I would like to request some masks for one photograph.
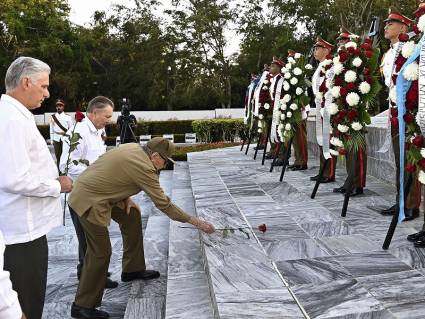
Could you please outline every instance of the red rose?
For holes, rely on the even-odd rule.
[[[348,91],[352,91],[356,89],[356,84],[352,82],[350,84],[349,82],[346,86],[346,87]]]
[[[370,59],[370,57],[371,59],[373,55],[373,51],[365,51],[365,56]]]
[[[406,95],[406,105],[408,108],[413,110],[416,106],[418,101],[418,80],[415,80],[412,84],[408,91]]]
[[[364,68],[363,73],[365,76],[368,75],[370,75],[370,69],[368,68]]]
[[[368,38],[366,38],[364,42],[366,44],[370,44],[371,46],[373,42],[372,39]]]
[[[260,232],[265,233],[267,231],[267,227],[266,224],[262,224],[258,226],[259,231],[262,231]]]
[[[342,119],[346,116],[348,112],[345,110],[341,110],[339,113],[339,115],[341,118]]]
[[[348,92],[346,88],[342,87],[340,90],[340,94],[342,97],[346,97],[348,94]]]
[[[348,112],[347,117],[352,121],[358,116],[358,112],[356,110],[352,110]]]
[[[392,117],[390,120],[392,128],[397,129],[398,127],[398,118],[396,117]]]
[[[349,47],[348,49],[347,47],[347,52],[350,54],[354,54],[355,50],[354,47]]]
[[[418,161],[418,165],[423,169],[425,168],[425,159],[422,159]]]
[[[421,148],[423,145],[424,139],[422,135],[418,135],[413,138],[412,142],[416,147]]]
[[[342,51],[340,53],[339,51],[340,62],[343,63],[349,58],[349,55],[346,53],[348,52]]]
[[[354,50],[353,54],[356,56],[360,56],[361,54],[361,50],[358,48]]]
[[[78,111],[75,114],[75,118],[76,122],[81,122],[85,117],[85,116],[82,112]]]
[[[326,76],[324,75],[326,74],[322,71],[320,71],[320,77]]]
[[[372,50],[372,46],[369,42],[368,44],[365,40],[365,43],[360,47],[363,49],[367,51],[368,51]]]
[[[336,77],[334,81],[336,87],[337,86],[342,86],[343,84],[343,79],[339,77]]]
[[[347,154],[347,150],[343,148],[339,149],[339,154],[342,155],[346,155]]]
[[[416,166],[414,164],[408,163],[406,166],[406,171],[412,173],[416,171]]]
[[[409,36],[405,33],[401,33],[398,38],[400,42],[407,42],[409,40]]]
[[[406,112],[406,113],[403,117],[406,123],[409,124],[413,122],[414,121],[414,117],[410,112]]]
[[[327,92],[326,81],[323,81],[319,88],[319,92],[323,92],[321,93]]]

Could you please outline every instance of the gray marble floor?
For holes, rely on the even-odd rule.
[[[320,185],[316,198],[312,201],[310,194],[314,186],[309,177],[317,174],[318,164],[315,158],[310,159],[308,170],[299,172],[287,171],[283,182],[279,182],[280,169],[269,172],[270,160],[262,167],[260,159],[254,162],[252,148],[247,157],[236,147],[223,150],[213,150],[189,155],[189,166],[196,207],[199,216],[211,221],[218,227],[243,228],[249,237],[238,231],[225,236],[220,232],[210,236],[201,235],[201,244],[213,299],[213,307],[220,318],[325,318],[329,319],[372,318],[424,318],[425,308],[425,250],[415,248],[405,239],[407,235],[421,229],[424,217],[398,225],[390,249],[385,251],[381,249],[391,218],[380,216],[375,207],[391,205],[395,197],[395,187],[369,176],[365,194],[351,199],[346,218],[340,217],[344,197],[331,191],[342,183],[345,177],[345,169],[338,167],[336,183]],[[263,233],[257,227],[262,224],[267,224],[267,231]]]

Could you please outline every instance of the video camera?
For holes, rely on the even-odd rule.
[[[120,129],[120,136],[121,144],[129,143],[133,142],[137,142],[137,139],[134,133],[134,129],[137,127],[137,122],[135,116],[130,114],[131,106],[129,99],[123,98],[121,101],[121,114],[118,119],[117,123]]]

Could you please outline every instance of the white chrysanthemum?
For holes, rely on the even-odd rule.
[[[344,76],[345,82],[350,83],[356,81],[357,77],[357,76],[356,72],[352,71],[353,70],[348,70],[345,74],[345,78]]]
[[[289,131],[287,131],[285,130],[283,134],[284,137],[288,137],[290,135]]]
[[[257,132],[261,134],[262,132],[262,128],[258,128]]]
[[[259,114],[259,118],[260,120],[264,119],[264,115],[263,114]]]
[[[288,111],[286,115],[288,117],[286,118],[291,118],[292,116],[292,112]]]
[[[330,154],[334,156],[338,156],[339,154],[339,152],[335,150],[331,149],[330,150]]]
[[[365,81],[363,82],[359,85],[359,89],[362,94],[364,95],[369,93],[371,89],[371,87],[369,83]]]
[[[299,84],[298,83],[298,79],[294,77],[290,80],[290,84],[293,85]]]
[[[358,131],[362,129],[363,127],[361,123],[357,122],[353,122],[351,125],[351,128],[356,131]]]
[[[291,129],[291,124],[289,123],[288,122],[285,126],[285,130],[288,131],[292,130]]]
[[[289,103],[291,99],[291,95],[287,94],[283,97],[284,104],[285,103]]]
[[[339,98],[340,96],[340,91],[341,87],[339,86],[335,86],[331,89],[331,93],[334,98]]]
[[[389,95],[389,99],[390,97],[391,102],[396,103],[397,103],[397,94],[396,87],[392,87],[390,90]]]
[[[294,58],[296,59],[300,59],[301,58],[301,54],[299,53],[295,53]]]
[[[334,66],[334,71],[335,75],[339,75],[343,72],[344,68],[344,67],[342,63],[335,63]]]
[[[287,109],[287,104],[281,104],[281,110],[284,111]]]
[[[357,43],[356,43],[352,41],[349,42],[345,44],[345,48],[347,48],[347,49],[351,47],[355,49],[357,48]]]
[[[340,139],[336,137],[332,137],[330,140],[330,144],[331,144],[338,147],[343,147],[343,143]]]
[[[425,15],[423,15],[419,18],[417,26],[418,28],[421,32],[425,32]]]
[[[313,68],[314,67],[310,64],[306,64],[305,67],[306,70],[312,70]]]
[[[357,68],[361,66],[363,62],[361,58],[357,57],[352,61],[352,65]]]
[[[296,67],[293,71],[294,75],[298,76],[302,74],[302,70],[300,68]]]
[[[334,115],[338,113],[339,109],[338,110],[338,105],[334,103],[331,103],[329,106],[329,111],[330,115]]]
[[[337,129],[342,133],[344,133],[348,132],[349,128],[348,126],[340,124],[338,124]]]
[[[278,126],[278,130],[280,131],[284,129],[284,125],[283,124],[279,124]]]
[[[296,95],[301,95],[304,91],[302,88],[298,87],[296,90]]]
[[[346,98],[346,101],[349,106],[355,106],[359,104],[360,100],[360,98],[358,94],[353,92],[351,93],[349,93]]]
[[[293,57],[289,57],[288,60],[289,63],[294,64],[296,63],[295,59]]]
[[[412,55],[415,49],[416,45],[414,41],[409,41],[405,43],[404,44],[402,48],[402,52],[401,52],[403,57],[407,59]]]
[[[282,67],[281,69],[281,73],[284,74],[288,71],[285,67]]]
[[[421,148],[421,151],[420,151],[422,158],[425,158],[425,148]]]
[[[263,80],[265,81],[263,82],[265,85],[269,84],[269,80],[265,79],[267,80]]]
[[[292,64],[291,63],[287,63],[285,66],[285,68],[289,70],[292,69]]]
[[[266,110],[270,109],[270,104],[269,103],[265,103],[264,106],[264,107]]]
[[[425,184],[425,172],[422,170],[420,170],[418,175],[418,179],[421,184]]]
[[[268,87],[267,86],[263,86],[262,89],[264,90],[268,90]]]
[[[258,127],[261,128],[263,127],[263,122],[262,121],[258,121]]]
[[[327,86],[325,87],[329,89],[333,87],[333,81],[331,79],[327,79],[325,85]]]
[[[337,64],[341,63],[340,62],[340,58],[338,54],[337,56],[334,57],[333,60],[334,65]]]
[[[283,122],[286,118],[286,115],[285,114],[281,114],[280,118]]]
[[[298,109],[298,108],[297,104],[293,103],[290,105],[290,109],[294,111]]]
[[[418,79],[419,71],[419,67],[418,63],[414,62],[413,62],[406,67],[403,73],[404,78],[409,81],[414,81]]]
[[[290,86],[288,82],[286,80],[283,84],[283,87],[284,91],[289,91],[290,90]]]
[[[285,80],[286,79],[290,79],[291,78],[291,74],[288,70],[284,75]]]

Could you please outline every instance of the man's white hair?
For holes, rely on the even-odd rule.
[[[19,57],[10,65],[6,73],[5,80],[5,84],[6,92],[10,91],[18,87],[22,78],[27,77],[31,79],[31,81],[36,81],[40,78],[40,74],[44,72],[50,74],[51,70],[48,64],[40,60],[34,58],[28,57]]]

